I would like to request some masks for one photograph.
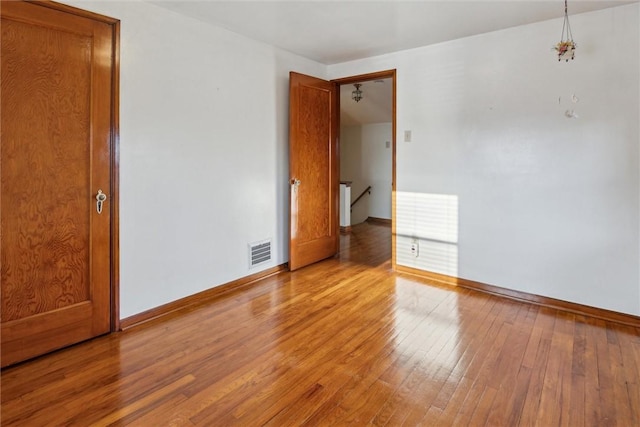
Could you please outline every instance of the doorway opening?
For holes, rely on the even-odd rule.
[[[391,267],[395,270],[395,208],[396,156],[396,70],[383,71],[333,80],[338,86],[339,98],[339,128],[340,188],[340,234],[349,235],[354,229],[365,230],[360,224],[366,223],[390,227]]]

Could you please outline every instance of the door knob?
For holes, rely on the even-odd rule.
[[[97,214],[101,214],[104,202],[107,200],[107,195],[103,193],[101,189],[99,189],[97,194],[95,198],[96,198],[96,204]]]

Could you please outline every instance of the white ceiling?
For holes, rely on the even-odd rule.
[[[362,82],[360,89],[363,93],[363,97],[358,103],[351,99],[351,95],[355,88],[354,86],[349,84],[340,86],[340,122],[341,126],[345,126],[372,123],[387,123],[392,121],[392,84],[391,79],[383,79],[385,80],[368,81]]]
[[[354,0],[346,1],[276,1],[156,0],[151,3],[227,29],[325,64],[332,64],[417,47],[526,24],[563,17],[565,3],[561,0],[548,1],[544,0],[462,1],[458,0],[410,1],[397,0],[365,1]],[[590,0],[569,0],[569,15],[576,14],[640,1]]]

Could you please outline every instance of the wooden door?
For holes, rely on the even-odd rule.
[[[72,13],[72,8],[49,3],[1,2],[1,144],[0,163],[1,267],[1,363],[5,366],[111,331],[111,272],[112,170],[115,106],[114,40],[117,34],[117,25]],[[100,189],[107,195],[101,214],[97,212],[96,195]]]
[[[337,132],[338,108],[337,87],[334,83],[292,72],[290,76],[290,214],[290,254],[289,269],[294,270],[334,255],[338,252],[339,220],[339,176]]]

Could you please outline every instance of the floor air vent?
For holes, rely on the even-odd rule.
[[[249,252],[250,268],[252,268],[267,262],[271,260],[271,240],[266,240],[258,242],[249,243]]]

